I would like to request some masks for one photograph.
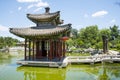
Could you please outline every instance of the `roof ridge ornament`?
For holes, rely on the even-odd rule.
[[[45,8],[45,13],[49,13],[50,12],[50,8],[48,7]]]

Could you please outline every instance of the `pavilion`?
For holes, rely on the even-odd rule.
[[[13,33],[13,34],[25,39],[25,48],[24,57],[24,61],[28,61],[43,60],[47,59],[48,61],[57,60],[59,61],[65,57],[65,40],[66,40],[70,37],[71,25],[72,24],[60,25],[63,24],[63,20],[60,19],[60,11],[54,12],[55,13],[50,13],[50,8],[48,7],[45,8],[45,13],[41,14],[27,14],[27,18],[36,24],[36,26],[34,26],[26,28],[10,28],[10,32]]]

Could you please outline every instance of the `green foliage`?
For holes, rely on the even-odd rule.
[[[72,36],[72,38],[77,38],[78,36],[78,30],[77,29],[73,29],[71,30]]]
[[[72,47],[74,43],[72,39],[70,39],[66,41],[66,44],[70,47]]]
[[[108,44],[109,46],[107,47],[111,47],[108,49],[117,48],[115,49],[120,50],[119,46],[120,42],[120,31],[119,33],[120,29],[119,31],[118,26],[115,25],[107,29],[101,29],[99,30],[97,25],[92,25],[94,26],[88,26],[85,28],[80,29],[79,31],[75,29],[72,30],[73,37],[67,41],[68,46],[71,47],[73,46],[77,48],[89,48],[89,47],[97,49],[102,49],[103,47],[102,36],[104,35],[108,37]]]
[[[116,47],[119,52],[120,52],[120,43],[115,45],[117,46]]]
[[[10,37],[0,37],[0,49],[6,47],[8,47],[15,46],[17,42],[20,42],[16,39],[14,39]]]
[[[104,35],[108,37],[110,40],[110,33],[111,35],[110,29],[101,29],[103,30],[99,30],[99,37],[102,38],[101,36]]]
[[[118,26],[114,25],[113,27],[110,27],[111,35],[111,39],[113,40],[117,38],[118,38],[119,34]]]
[[[101,41],[95,44],[95,49],[102,49],[103,47],[103,42]]]
[[[98,31],[99,33],[98,26],[96,25],[92,26],[89,26],[84,29],[81,29],[79,33],[79,36],[83,43],[84,41],[85,45],[83,46],[87,47],[90,47],[91,45],[95,45],[96,42],[98,38]]]

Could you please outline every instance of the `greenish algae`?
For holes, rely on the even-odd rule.
[[[0,59],[0,80],[120,80],[120,63],[98,63],[93,65],[87,64],[71,64],[69,65],[65,68],[55,68],[39,67],[32,67],[16,65],[16,60],[17,60],[19,59],[15,57],[11,57],[11,58],[4,59]]]

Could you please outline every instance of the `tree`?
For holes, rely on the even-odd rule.
[[[77,29],[73,29],[71,30],[72,36],[72,38],[77,38],[78,36],[78,30]]]
[[[80,39],[85,43],[85,47],[86,45],[87,47],[95,45],[98,38],[98,31],[99,33],[98,26],[96,25],[92,25],[94,26],[89,26],[84,29],[84,28],[80,30],[79,35]]]
[[[70,39],[66,41],[67,46],[72,47],[74,43],[72,39]]]
[[[119,37],[120,38],[118,26],[114,25],[113,27],[110,27],[111,34],[109,35],[111,36],[110,41],[112,45],[111,48],[116,48],[117,47],[117,43],[118,45],[120,41]]]
[[[8,47],[15,46],[17,42],[20,42],[16,39],[14,39],[10,37],[0,37],[0,48]]]
[[[110,35],[111,33],[110,29],[103,29],[99,31],[99,37],[103,38],[100,36],[104,35],[108,37],[108,39],[110,39]]]
[[[114,25],[113,27],[110,27],[111,35],[111,40],[116,40],[114,39],[118,38],[119,34],[118,26]]]

